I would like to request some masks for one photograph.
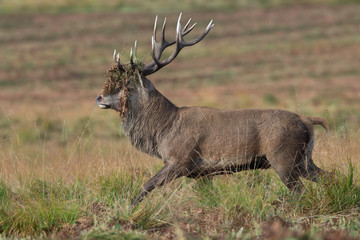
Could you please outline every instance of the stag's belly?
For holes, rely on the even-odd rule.
[[[222,161],[210,161],[206,159],[197,159],[197,162],[191,167],[190,171],[190,177],[199,177],[209,175],[214,175],[229,174],[234,173],[245,170],[258,169],[266,169],[271,167],[270,163],[265,156],[258,156],[251,159],[246,159],[246,161],[242,161],[238,159],[225,159]]]

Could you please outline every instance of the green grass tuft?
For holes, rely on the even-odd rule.
[[[20,236],[35,235],[39,234],[42,232],[49,232],[59,227],[65,223],[73,223],[80,215],[82,211],[81,198],[81,188],[76,189],[72,184],[67,186],[60,183],[50,183],[39,180],[35,180],[30,184],[24,187],[26,189],[19,189],[11,194],[11,196],[4,195],[6,198],[1,207],[0,216],[0,231],[9,234],[15,234]]]
[[[312,184],[307,185],[306,191],[304,193],[301,197],[298,203],[298,207],[303,211],[310,212],[313,214],[332,214],[344,211],[351,211],[351,209],[360,208],[360,186],[354,184],[354,169],[353,165],[349,162],[348,171],[345,175],[337,170],[331,177],[327,178],[321,179],[320,183],[316,185]]]

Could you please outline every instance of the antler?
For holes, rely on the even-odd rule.
[[[118,51],[115,49],[114,50],[113,56],[114,64],[115,62],[118,66],[119,70],[124,70],[124,68],[121,62],[120,58],[120,54],[116,52]]]
[[[164,20],[162,31],[162,37],[161,42],[156,42],[157,21],[158,17],[155,18],[154,30],[152,38],[152,55],[153,61],[149,64],[145,66],[143,73],[145,76],[154,73],[174,60],[182,48],[193,45],[199,42],[207,35],[214,25],[212,20],[211,20],[203,33],[196,39],[187,43],[183,38],[187,34],[192,31],[196,24],[195,22],[190,28],[188,28],[191,20],[190,18],[181,32],[181,19],[182,13],[180,13],[177,23],[176,32],[176,39],[172,41],[166,41],[165,37],[166,17]],[[176,43],[176,48],[172,55],[162,61],[160,60],[163,52],[166,48]]]
[[[115,63],[117,63],[118,67],[120,70],[124,70],[123,64],[121,62],[120,58],[120,54],[118,53],[117,52],[115,48],[113,55],[114,64]],[[136,61],[137,44],[137,43],[136,39],[134,45],[134,51],[132,47],[130,51],[130,62],[131,66],[134,66],[134,60]]]

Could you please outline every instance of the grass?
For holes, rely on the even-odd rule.
[[[294,5],[287,1],[230,1],[209,3],[206,8],[201,0],[175,7],[159,1],[152,2],[153,5],[113,1],[102,3],[92,0],[74,2],[66,1],[16,1],[0,0],[0,43],[6,47],[0,50],[0,238],[103,239],[227,239],[320,239],[359,238],[360,223],[359,219],[360,199],[359,177],[360,139],[358,128],[360,123],[359,70],[359,5],[354,1],[301,1],[302,5]],[[125,63],[128,57],[129,47],[137,38],[139,55],[145,62],[150,61],[150,42],[154,13],[161,13],[159,17],[168,16],[168,38],[174,34],[178,9],[184,10],[184,18],[191,17],[199,23],[193,34],[198,35],[212,17],[216,26],[205,40],[190,50],[186,48],[173,63],[150,77],[158,89],[178,105],[203,105],[221,108],[282,108],[302,114],[321,116],[328,120],[331,130],[328,135],[316,128],[314,162],[334,174],[330,181],[325,179],[316,184],[304,180],[305,190],[302,195],[292,195],[272,170],[243,172],[229,176],[217,176],[210,180],[194,180],[182,178],[155,190],[133,211],[128,208],[144,182],[163,166],[161,160],[150,157],[135,150],[124,136],[118,115],[112,111],[100,111],[93,100],[100,92],[106,79],[104,75],[111,63],[112,51],[116,47]]]

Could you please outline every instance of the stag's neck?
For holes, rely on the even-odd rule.
[[[178,108],[164,96],[154,88],[144,100],[140,97],[129,100],[129,111],[123,122],[123,130],[132,143],[136,148],[153,156],[161,158],[158,149],[162,139],[168,134],[177,118],[178,114]]]

